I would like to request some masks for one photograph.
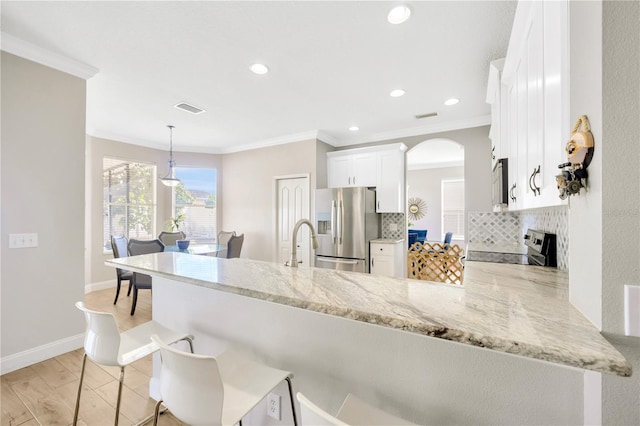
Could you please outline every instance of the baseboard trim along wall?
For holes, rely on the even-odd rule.
[[[0,374],[3,375],[34,364],[54,357],[77,349],[83,346],[84,340],[84,332],[77,335],[58,340],[38,347],[4,357],[0,359]]]
[[[116,287],[117,281],[115,280],[104,281],[95,283],[85,284],[85,295],[92,292]],[[128,288],[128,281],[124,281],[123,287]]]

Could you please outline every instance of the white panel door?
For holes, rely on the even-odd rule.
[[[309,179],[305,177],[303,178],[277,179],[277,238],[278,262],[283,263],[289,260],[291,251],[293,229],[297,221],[303,218],[310,219],[309,214]],[[311,265],[310,246],[310,237],[309,228],[304,224],[298,233],[296,243],[297,259],[303,263],[299,266],[309,267]]]

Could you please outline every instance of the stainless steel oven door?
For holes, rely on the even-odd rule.
[[[315,267],[338,270],[343,271],[366,272],[367,262],[363,259],[357,259],[337,258],[333,257],[315,256]]]

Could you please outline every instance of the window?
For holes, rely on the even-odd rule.
[[[156,208],[155,195],[156,166],[137,162],[103,157],[103,246],[106,251],[111,251],[110,239],[111,235],[124,235],[128,238],[145,239],[152,239],[156,237],[155,226]]]
[[[453,239],[464,240],[465,220],[465,202],[464,179],[442,179],[442,236],[447,232],[453,232]]]
[[[183,219],[179,229],[185,233],[188,239],[203,242],[213,242],[216,238],[216,217],[217,213],[216,200],[216,169],[210,168],[198,168],[176,167],[174,171],[177,178],[182,182],[176,186],[173,192],[174,196],[173,204],[174,208],[174,217]]]

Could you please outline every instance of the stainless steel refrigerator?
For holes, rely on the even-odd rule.
[[[369,272],[369,240],[379,238],[381,230],[381,215],[375,212],[375,191],[363,188],[341,188],[319,189],[315,190],[315,213],[318,247],[315,252],[315,266],[323,268],[362,272]]]

